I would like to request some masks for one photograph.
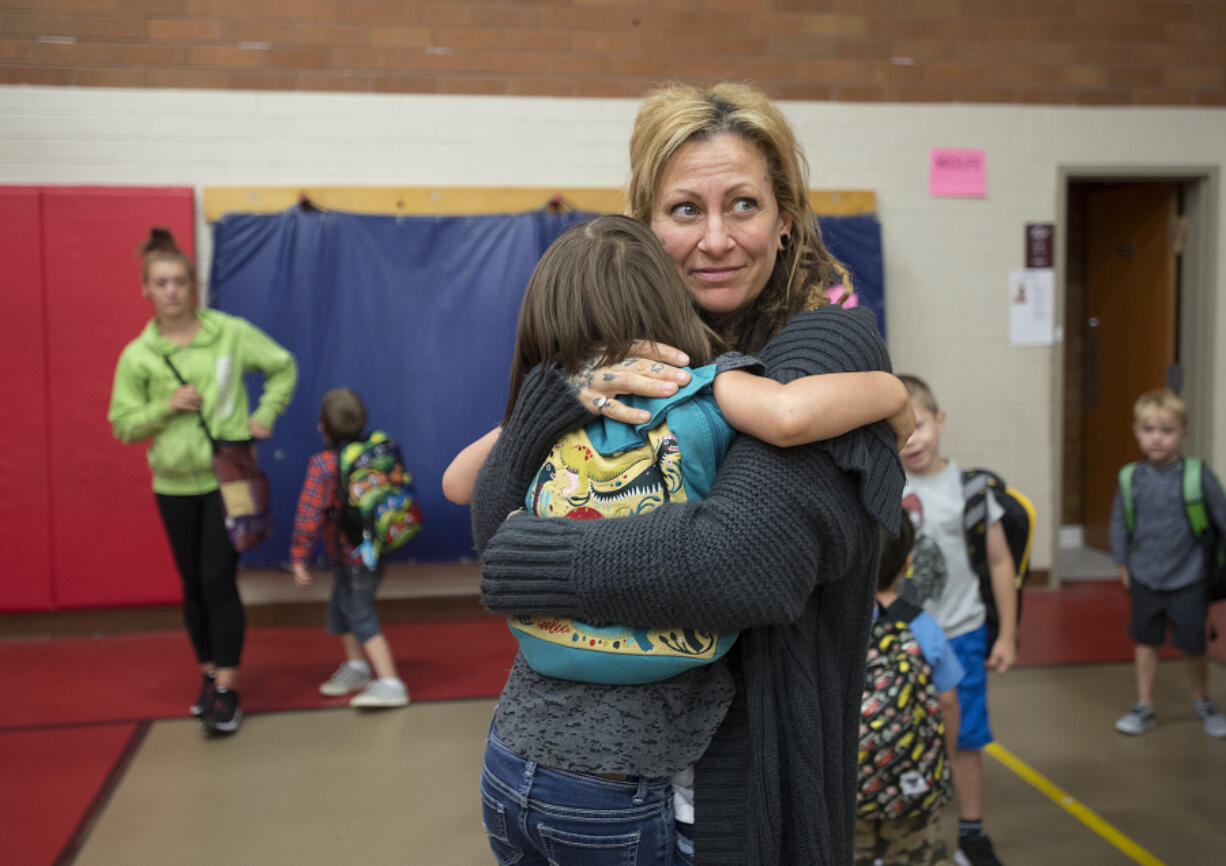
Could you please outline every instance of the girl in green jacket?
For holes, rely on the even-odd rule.
[[[166,228],[154,228],[142,248],[142,291],[155,313],[141,334],[124,348],[117,366],[108,416],[117,438],[126,443],[149,441],[147,455],[153,478],[152,486],[182,582],[184,618],[202,673],[202,689],[190,711],[201,718],[207,732],[233,733],[241,722],[236,680],[245,627],[244,613],[236,584],[237,555],[226,532],[209,435],[218,440],[269,439],[274,421],[288,406],[298,374],[294,356],[245,319],[197,307],[195,268]],[[261,370],[266,377],[258,408],[249,414],[244,372]]]

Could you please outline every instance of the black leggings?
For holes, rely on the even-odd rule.
[[[220,668],[238,667],[244,637],[245,616],[236,584],[237,556],[225,528],[219,491],[206,494],[185,496],[156,494],[157,503],[183,585],[183,608],[185,623],[199,663],[211,662]]]

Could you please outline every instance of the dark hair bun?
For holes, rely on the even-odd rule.
[[[151,229],[148,238],[141,247],[140,252],[142,256],[157,252],[166,252],[182,254],[170,230],[164,227],[156,226]]]

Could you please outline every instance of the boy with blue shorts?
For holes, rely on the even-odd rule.
[[[1165,642],[1169,622],[1171,643],[1186,656],[1193,707],[1209,737],[1226,738],[1226,720],[1209,698],[1205,627],[1208,603],[1205,554],[1192,532],[1184,500],[1184,459],[1179,448],[1187,430],[1187,407],[1183,399],[1167,388],[1142,393],[1134,405],[1133,433],[1145,458],[1134,466],[1130,482],[1133,520],[1129,528],[1122,496],[1117,490],[1110,525],[1111,548],[1124,587],[1131,595],[1130,635],[1135,644],[1137,700],[1130,711],[1115,722],[1117,732],[1140,736],[1156,725],[1153,690],[1161,647]],[[1226,499],[1216,476],[1202,464],[1201,487],[1208,518],[1216,527],[1226,527]]]
[[[999,633],[988,647],[987,611],[981,596],[980,582],[969,559],[963,527],[965,504],[961,471],[957,463],[940,456],[940,441],[946,418],[929,386],[918,377],[903,375],[916,417],[916,428],[901,454],[907,477],[903,506],[911,515],[917,534],[917,569],[912,586],[921,590],[916,598],[943,628],[966,674],[957,686],[960,715],[957,749],[952,762],[954,789],[960,817],[956,863],[960,866],[1002,866],[982,825],[982,749],[993,740],[989,722],[986,696],[988,667],[1003,675],[1016,661],[1017,604],[1013,562],[1000,521],[1004,510],[991,494],[987,497],[987,551],[993,597],[999,616]],[[926,564],[921,575],[919,562]]]
[[[313,581],[306,564],[317,539],[322,536],[329,549],[330,560],[335,563],[334,582],[327,613],[327,633],[340,635],[347,659],[319,689],[324,696],[337,697],[356,692],[349,705],[361,708],[398,707],[409,703],[407,688],[398,675],[390,647],[381,631],[375,608],[375,595],[383,574],[383,563],[377,563],[374,569],[368,569],[341,527],[342,516],[339,474],[339,451],[345,444],[361,440],[366,423],[366,410],[360,398],[348,388],[336,388],[325,393],[318,425],[328,447],[310,458],[307,475],[298,502],[290,548],[294,581],[303,588]]]

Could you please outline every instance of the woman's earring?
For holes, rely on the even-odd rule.
[[[785,232],[780,235],[780,249],[786,251],[789,245],[790,239],[789,233]]]

